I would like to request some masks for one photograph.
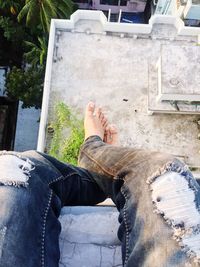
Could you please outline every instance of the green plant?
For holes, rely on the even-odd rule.
[[[30,27],[41,25],[44,32],[49,32],[51,18],[69,18],[73,11],[73,2],[70,0],[61,0],[57,1],[49,0],[25,0],[25,4],[21,10],[18,15],[18,20],[20,23],[25,16],[26,20],[26,24],[29,28]]]
[[[26,41],[25,42],[26,47],[29,48],[29,51],[24,54],[24,56],[27,62],[31,64],[33,67],[37,67],[38,65],[45,66],[47,54],[47,44],[48,40],[47,38],[43,36],[44,37],[38,37],[38,44],[32,42]]]
[[[35,68],[31,67],[25,70],[15,67],[13,67],[11,71],[8,74],[6,78],[6,90],[7,94],[9,97],[23,101],[23,108],[33,107],[37,108],[41,108],[42,96],[43,89],[44,71],[44,67],[39,67]]]
[[[20,25],[13,21],[11,18],[7,17],[0,16],[0,29],[1,27],[4,33],[4,37],[9,41],[11,41],[15,43],[16,46],[16,42],[22,42],[25,35],[25,31],[22,25]]]
[[[17,15],[16,14],[21,7],[22,9],[22,1],[20,0],[0,0],[0,10],[4,10],[2,11],[9,13],[13,15]]]
[[[41,104],[45,70],[47,51],[48,35],[50,28],[50,22],[52,18],[60,18],[64,19],[69,18],[71,14],[75,11],[77,7],[72,0],[20,0],[0,0],[0,65],[5,66],[9,66],[10,72],[8,72],[6,79],[6,89],[8,96],[14,99],[18,99],[23,101],[23,107],[33,107],[40,108]]]
[[[4,16],[0,16],[0,65],[4,65],[12,67],[14,65],[21,67],[22,63],[23,56],[24,50],[24,40],[26,40],[31,39],[24,26],[19,24],[12,18]]]
[[[49,125],[49,129],[53,130],[53,136],[51,141],[49,154],[60,160],[64,162],[70,163],[74,165],[78,165],[77,164],[78,155],[80,147],[83,142],[84,138],[84,134],[83,121],[79,119],[77,114],[72,111],[67,105],[63,103],[58,103],[55,108],[55,120]]]

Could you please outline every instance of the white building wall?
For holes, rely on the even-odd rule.
[[[14,150],[17,151],[22,151],[36,149],[37,145],[38,132],[39,126],[40,113],[40,109],[30,108],[22,109],[22,102],[20,102],[19,107],[17,121],[16,133],[15,140]]]

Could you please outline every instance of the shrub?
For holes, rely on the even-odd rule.
[[[84,138],[84,134],[83,121],[78,118],[78,114],[73,112],[67,105],[63,103],[56,104],[55,112],[56,116],[54,121],[49,125],[49,130],[53,132],[53,136],[51,141],[49,154],[61,161],[70,163],[77,166],[78,155],[80,147],[83,142]]]
[[[15,67],[13,67],[11,71],[8,74],[6,78],[6,91],[8,96],[14,99],[20,100],[23,101],[23,108],[27,108],[31,107],[40,108],[41,106],[42,100],[43,84],[44,74],[44,70],[41,66],[41,68],[34,68],[32,67],[25,70]]]

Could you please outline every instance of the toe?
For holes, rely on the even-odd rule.
[[[86,110],[86,114],[91,115],[93,115],[95,109],[95,105],[94,102],[90,101],[87,105]]]
[[[118,133],[117,128],[115,125],[111,125],[109,131],[110,129],[110,133],[113,134],[117,134]]]
[[[108,125],[108,121],[106,117],[104,117],[102,121],[102,125],[104,128],[105,130]]]
[[[103,122],[105,118],[105,117],[102,111],[101,111],[99,115],[99,120],[101,123],[102,125],[103,123]]]
[[[101,113],[99,118],[101,123],[103,124],[103,122],[105,118],[104,114],[102,113]]]
[[[102,109],[100,107],[96,109],[96,113],[98,118],[101,118],[102,114]]]

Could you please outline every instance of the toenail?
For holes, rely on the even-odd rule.
[[[94,107],[94,103],[90,103],[89,105],[92,109]]]

